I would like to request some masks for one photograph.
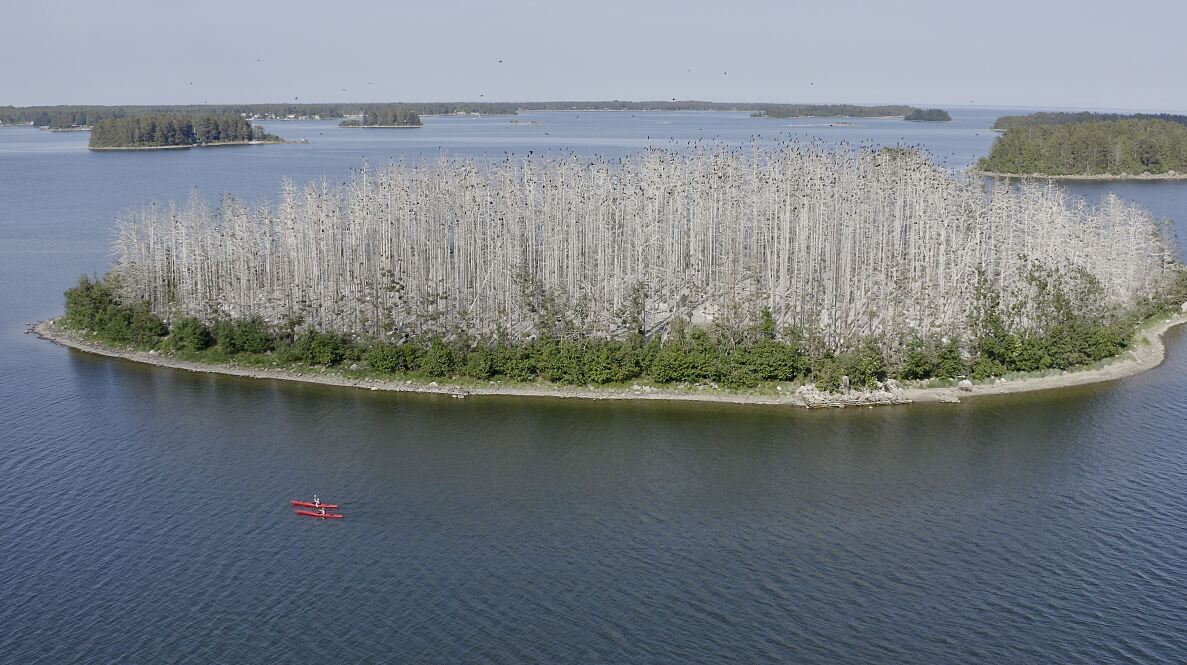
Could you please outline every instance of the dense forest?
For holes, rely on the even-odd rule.
[[[752,112],[752,117],[786,118],[805,117],[873,117],[904,116],[920,110],[913,107],[898,105],[864,106],[841,104],[764,104]]]
[[[993,129],[1004,130],[1013,127],[1031,127],[1039,125],[1057,125],[1088,122],[1111,121],[1127,119],[1157,119],[1187,125],[1187,115],[1157,114],[1134,114],[1130,115],[1111,113],[1083,112],[1038,112],[1025,115],[1002,116],[996,119]]]
[[[913,149],[835,150],[790,143],[773,150],[706,148],[690,153],[650,151],[613,163],[585,158],[516,158],[493,164],[452,161],[361,170],[344,186],[285,184],[279,203],[252,207],[227,199],[214,211],[195,198],[187,205],[148,206],[118,222],[117,264],[104,282],[87,282],[77,287],[108,304],[82,307],[76,325],[93,331],[108,328],[127,343],[177,344],[291,357],[322,365],[353,357],[375,370],[603,383],[645,377],[655,381],[720,381],[734,386],[803,377],[830,388],[845,374],[860,385],[890,377],[989,376],[1009,371],[1063,367],[1112,355],[1128,343],[1133,320],[1186,296],[1173,241],[1149,213],[1111,197],[1094,206],[1072,200],[1058,187],[1000,184],[986,194],[977,181],[957,181]]]
[[[339,124],[345,127],[360,127],[421,126],[421,122],[417,113],[408,109],[390,108],[374,111],[369,111],[363,114],[362,118],[358,120],[345,120]]]
[[[174,114],[141,115],[118,119],[110,118],[97,121],[91,132],[89,147],[93,149],[189,146],[220,143],[238,143],[254,141],[282,141],[279,137],[270,135],[240,116],[227,114],[204,114],[196,115]]]
[[[919,122],[944,122],[951,121],[951,117],[947,111],[942,109],[914,109],[903,118],[908,121]]]
[[[978,162],[978,170],[993,173],[1091,176],[1099,175],[1187,173],[1187,125],[1160,119],[1128,118],[1123,120],[1093,121],[1025,127],[1011,127],[995,140],[989,155]]]

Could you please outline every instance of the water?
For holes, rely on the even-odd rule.
[[[511,125],[506,118],[430,118],[417,130],[340,130],[331,122],[266,123],[267,130],[311,144],[146,153],[88,153],[85,135],[0,127],[0,490],[9,509],[0,519],[0,661],[18,663],[490,662],[591,663],[723,662],[888,663],[1182,662],[1187,656],[1182,633],[1187,604],[1187,363],[1182,330],[1169,334],[1169,362],[1149,373],[1104,385],[946,405],[818,412],[717,405],[576,402],[513,398],[466,399],[376,393],[174,371],[80,353],[22,334],[28,323],[61,313],[61,293],[81,274],[107,270],[113,217],[141,203],[232,192],[247,201],[276,196],[281,178],[344,180],[362,164],[449,154],[498,159],[506,152],[575,150],[615,157],[649,145],[675,145],[705,137],[740,146],[759,134],[925,145],[949,166],[961,167],[988,150],[995,109],[956,109],[953,124],[927,125],[890,120],[854,120],[862,127],[828,127],[828,120],[770,120],[723,113],[542,113],[519,116],[544,125]],[[1096,200],[1108,187],[1182,224],[1187,220],[1187,185],[1179,183],[1070,185],[1071,192]],[[347,519],[330,523],[293,517],[286,500],[314,494],[343,503]]]

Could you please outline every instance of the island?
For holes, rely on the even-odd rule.
[[[422,126],[421,120],[416,112],[409,109],[393,108],[365,112],[361,118],[344,120],[338,124],[342,127],[418,127]]]
[[[761,118],[796,118],[819,117],[844,117],[859,118],[882,117],[902,117],[919,110],[909,106],[894,105],[863,106],[847,104],[770,104],[764,105],[750,113],[752,117]]]
[[[758,151],[650,151],[617,161],[526,158],[493,163],[456,160],[361,170],[340,186],[286,184],[276,205],[149,206],[121,220],[115,266],[103,279],[84,277],[66,293],[66,312],[55,328],[94,344],[202,365],[226,365],[294,375],[314,374],[459,391],[513,387],[633,393],[759,395],[806,405],[895,403],[901,387],[971,389],[1014,383],[1028,373],[1092,368],[1143,350],[1141,326],[1174,320],[1187,296],[1187,275],[1170,240],[1151,213],[1113,198],[1096,207],[1071,202],[1066,192],[1034,183],[1003,183],[986,192],[979,181],[958,179],[913,149],[828,150],[820,145]],[[786,173],[813,185],[788,187]]]
[[[1187,115],[1177,115],[1165,113],[1155,114],[1148,114],[1142,113],[1132,114],[1105,113],[1084,111],[1082,112],[1037,112],[1024,115],[1011,115],[1001,116],[996,119],[992,129],[1002,131],[1012,127],[1030,127],[1042,125],[1057,125],[1101,121],[1113,121],[1133,118],[1140,119],[1153,119],[1169,121],[1187,125]]]
[[[1127,117],[1115,120],[1081,120],[1049,124],[1032,125],[1009,123],[1003,134],[994,141],[989,155],[978,161],[977,171],[983,174],[1017,176],[1028,175],[1068,179],[1178,179],[1187,178],[1187,124],[1167,119],[1148,117]]]
[[[907,121],[918,122],[947,122],[951,121],[951,117],[947,111],[942,109],[935,108],[931,109],[914,109],[903,118]]]
[[[267,133],[240,116],[228,114],[153,114],[119,118],[105,118],[97,121],[91,131],[89,146],[90,150],[136,150],[169,149],[227,145],[237,145],[284,142],[281,138]]]

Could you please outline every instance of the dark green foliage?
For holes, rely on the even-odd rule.
[[[393,106],[365,111],[361,120],[348,120],[341,122],[339,126],[418,126],[422,124],[417,113],[410,109]]]
[[[245,319],[231,320],[219,320],[213,327],[213,335],[218,346],[225,352],[232,355],[239,353],[259,354],[271,351],[274,347],[275,341],[270,328],[259,315]]]
[[[850,387],[856,389],[872,389],[877,387],[877,383],[887,377],[885,358],[872,340],[867,340],[852,348],[835,355],[825,356],[821,364],[816,370],[815,377],[818,389],[835,392],[841,385],[841,378],[848,375]]]
[[[968,372],[976,378],[984,378],[1014,371],[1024,372],[1065,368],[1099,360],[1118,354],[1127,344],[1135,320],[1101,304],[1104,300],[1100,283],[1084,272],[1067,274],[1035,265],[1027,279],[1035,294],[1035,311],[1029,314],[1030,326],[1020,331],[1015,320],[1022,315],[1017,312],[1002,312],[999,294],[989,287],[983,278],[978,282],[973,328],[977,334],[971,346],[972,361]]]
[[[984,275],[978,275],[969,339],[924,335],[911,339],[889,358],[872,338],[836,351],[816,336],[779,328],[768,310],[739,320],[754,321],[747,329],[718,324],[708,329],[692,327],[678,317],[665,340],[633,332],[624,340],[573,337],[565,322],[555,322],[568,336],[551,335],[529,342],[515,342],[505,335],[493,340],[425,338],[401,341],[359,343],[346,336],[310,330],[299,332],[300,321],[292,320],[273,327],[259,317],[217,320],[211,327],[192,317],[178,319],[170,329],[143,303],[121,305],[112,284],[82,276],[76,286],[66,291],[66,324],[116,344],[201,353],[218,362],[274,352],[277,361],[332,367],[362,360],[379,375],[410,373],[433,377],[502,378],[524,382],[540,379],[564,384],[613,384],[645,379],[655,383],[716,384],[743,390],[765,382],[810,379],[822,390],[837,391],[846,375],[853,389],[872,388],[889,376],[909,380],[964,377],[987,378],[1010,372],[1062,369],[1111,357],[1126,347],[1136,321],[1159,312],[1175,310],[1187,297],[1187,272],[1181,272],[1168,288],[1124,314],[1106,306],[1102,287],[1089,273],[1052,271],[1035,264],[1027,278],[1028,298],[1011,300],[1031,303],[1031,310],[1002,309],[1003,298]],[[541,313],[549,317],[546,298],[541,301]]]
[[[374,343],[363,354],[363,360],[376,370],[386,373],[399,373],[408,370],[411,365],[409,355],[410,347],[406,345],[383,343]]]
[[[463,374],[476,379],[485,380],[495,375],[497,368],[496,364],[497,358],[496,350],[486,345],[480,345],[466,352],[464,364],[461,369]]]
[[[143,347],[153,347],[169,331],[164,322],[151,311],[147,303],[143,302],[127,305],[120,304],[115,296],[113,287],[98,280],[91,281],[86,275],[80,277],[78,285],[65,292],[66,310],[65,318],[67,325],[76,329],[90,331],[103,340],[116,344]]]
[[[1110,175],[1151,173],[1160,174],[1170,171],[1187,172],[1187,126],[1166,120],[1147,118],[1127,118],[1120,120],[1012,127],[994,141],[989,156],[979,161],[978,168],[984,171],[1017,174],[1071,175]]]
[[[99,280],[92,281],[87,275],[80,275],[78,285],[65,291],[65,320],[70,327],[81,330],[88,330],[95,331],[99,326],[98,322],[103,313],[111,306],[117,306],[112,288]]]
[[[898,105],[864,106],[845,104],[766,104],[752,113],[753,117],[787,118],[802,117],[869,117],[904,116],[920,110],[913,107]]]
[[[171,114],[136,115],[122,118],[105,118],[97,121],[91,130],[90,148],[115,148],[189,146],[209,143],[242,142],[258,140],[280,140],[274,136],[264,134],[262,130],[238,114],[206,114],[197,115]]]
[[[951,117],[945,109],[914,109],[903,118],[908,121],[919,122],[942,122],[951,121]]]
[[[966,374],[968,370],[962,358],[960,341],[956,339],[945,340],[938,337],[925,338],[916,337],[907,344],[902,356],[901,366],[897,373],[898,378],[909,380],[917,380],[938,377],[958,377]]]
[[[181,349],[186,348],[198,351],[204,350],[214,344],[214,339],[208,327],[199,320],[192,317],[186,317],[176,322],[172,328],[171,337],[176,348]]]
[[[359,359],[360,355],[352,341],[345,336],[308,330],[300,335],[278,355],[287,362],[297,362],[310,365],[333,366],[348,358]]]
[[[436,377],[445,377],[454,374],[454,360],[452,350],[439,338],[433,338],[419,363],[419,370],[426,375]]]
[[[1133,118],[1157,119],[1187,125],[1187,115],[1157,114],[1136,114],[1130,115],[1111,113],[1081,112],[1039,112],[1026,115],[1015,115],[998,117],[992,129],[1007,129],[1013,127],[1030,127],[1040,125],[1055,125],[1088,122],[1111,121]]]

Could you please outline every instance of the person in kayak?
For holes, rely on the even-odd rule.
[[[318,496],[315,494],[313,497],[313,501],[314,507],[319,507],[321,506],[321,502],[319,500]]]

